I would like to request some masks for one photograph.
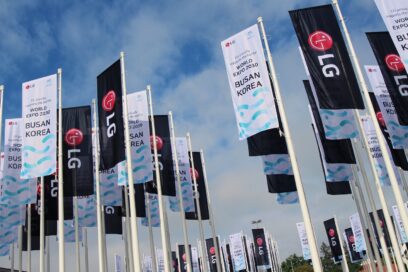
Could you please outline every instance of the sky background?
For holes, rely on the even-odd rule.
[[[124,51],[128,92],[143,90],[148,83],[153,87],[154,112],[161,115],[173,110],[177,135],[182,136],[190,131],[194,149],[204,148],[211,196],[215,215],[215,226],[222,240],[241,230],[250,236],[251,220],[262,219],[262,225],[277,239],[282,259],[292,253],[302,254],[295,224],[302,221],[299,205],[280,205],[276,203],[276,197],[268,192],[260,158],[248,158],[246,141],[239,141],[220,43],[224,39],[256,23],[258,15],[263,17],[287,114],[310,212],[319,244],[327,239],[324,234],[323,221],[336,215],[341,229],[349,227],[348,216],[357,211],[351,196],[327,196],[315,141],[311,128],[306,97],[302,82],[306,75],[297,49],[298,43],[288,14],[288,10],[329,3],[321,0],[256,1],[215,0],[199,1],[101,1],[94,0],[74,1],[42,1],[0,0],[0,83],[5,85],[4,118],[21,117],[21,83],[54,73],[62,67],[63,107],[88,105],[96,95],[96,76],[118,58],[120,51]],[[375,60],[364,34],[368,31],[383,31],[385,27],[372,0],[339,0],[361,64],[375,64]],[[168,212],[172,246],[183,241],[179,214]],[[121,236],[111,236],[107,239],[110,271],[113,271],[113,253],[125,255]],[[89,234],[89,257],[92,271],[96,271],[97,263],[96,229],[90,229]],[[147,228],[139,227],[141,252],[148,254],[149,249]],[[74,245],[69,243],[66,247],[66,267],[73,272],[74,256]],[[57,242],[51,237],[51,271],[57,271]],[[197,223],[189,221],[188,225],[190,240],[195,245],[198,238]],[[33,252],[33,271],[38,271],[38,252]],[[0,266],[9,266],[9,257],[0,257]],[[388,202],[394,204],[390,188],[385,188]],[[159,229],[154,232],[156,246],[160,247]],[[206,238],[210,236],[210,229],[205,221]]]

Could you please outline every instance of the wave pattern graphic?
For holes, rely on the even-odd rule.
[[[397,149],[407,149],[408,147],[408,126],[403,126],[398,123],[394,121],[390,121],[387,125],[393,147]]]
[[[94,195],[83,198],[79,198],[78,201],[78,223],[80,227],[95,227],[97,223],[96,214],[96,204],[95,197]]]
[[[354,114],[352,110],[333,110],[321,109],[319,110],[321,117],[325,133],[326,138],[332,140],[341,139],[354,138],[358,137],[358,131],[355,122]]]
[[[152,227],[160,227],[160,218],[159,211],[158,200],[157,196],[153,195],[149,195],[150,207],[151,223]],[[143,226],[149,226],[148,219],[149,218],[145,217],[143,218],[142,218],[141,222]]]
[[[350,181],[353,176],[351,165],[345,164],[326,164],[326,171],[325,173],[326,177],[326,181],[330,182],[331,181]]]
[[[110,171],[109,169],[108,173],[101,173],[100,185],[101,193],[101,197],[102,203],[103,205],[114,206],[121,206],[122,204],[122,189],[117,183],[117,167],[115,167],[115,171]]]
[[[75,229],[73,220],[67,220],[65,221],[64,222],[64,236],[65,242],[70,243],[74,243],[75,241]],[[82,241],[82,230],[83,229],[79,228],[79,241]]]
[[[277,196],[277,201],[278,203],[283,205],[286,204],[294,204],[299,203],[298,193],[296,192],[287,192],[285,193],[278,193]]]
[[[292,175],[293,173],[292,167],[290,161],[289,155],[287,154],[274,154],[270,155],[262,156],[263,166],[265,176],[266,175],[273,175],[271,174],[280,175],[278,174]]]
[[[2,203],[6,203],[10,205],[24,206],[31,203],[35,203],[36,199],[36,179],[19,179],[19,178],[7,175],[2,179],[3,185],[3,190]]]
[[[376,163],[375,166],[377,173],[381,186],[391,186],[391,185],[388,173],[384,166],[378,163]],[[398,180],[399,184],[400,183],[399,178]]]
[[[133,153],[132,163],[133,179],[135,184],[142,184],[147,182],[153,180],[153,174],[152,163],[149,158],[151,158],[150,151],[146,145],[143,145],[135,150]],[[126,161],[122,161],[118,166],[118,185],[122,186],[127,185],[128,178]]]

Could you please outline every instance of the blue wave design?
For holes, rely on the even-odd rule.
[[[107,176],[107,180],[109,180],[113,178],[116,178],[116,174],[111,174]]]
[[[6,180],[10,180],[12,182],[17,182],[17,179],[15,177],[7,175],[8,176],[4,176],[3,178],[6,182]]]
[[[25,187],[21,188],[14,192],[9,190],[5,190],[4,193],[5,194],[10,197],[19,195],[24,192],[27,191],[29,191],[29,188],[28,187]]]
[[[133,168],[133,173],[135,173],[139,171],[143,170],[147,168],[147,166],[143,165],[139,166],[137,166]]]
[[[345,117],[349,115],[349,112],[348,111],[344,111],[340,112],[341,111],[336,111],[324,109],[320,109],[319,111],[322,115],[326,115],[338,117]]]
[[[54,136],[56,135],[52,133],[48,135],[42,139],[42,143],[46,143],[48,141],[52,139],[53,139],[57,138]]]
[[[404,126],[399,124],[400,123],[396,123],[395,121],[390,121],[388,125],[393,127],[396,128],[401,129],[407,131],[408,131],[408,126]]]
[[[148,146],[144,145],[140,147],[136,150],[137,155],[138,154],[140,153],[144,150],[148,148],[146,147]]]
[[[39,150],[33,146],[32,146],[27,145],[23,147],[22,151],[27,152],[32,152],[36,154],[43,154],[49,152],[49,151],[51,148],[49,145],[45,147],[44,148]],[[25,156],[28,156],[28,153],[24,153]]]
[[[244,110],[255,109],[262,105],[262,104],[266,102],[265,101],[264,99],[261,99],[257,101],[253,104],[252,105],[244,104],[237,106],[237,111],[240,111],[241,116],[245,113],[241,112]]]
[[[134,159],[131,161],[136,164],[139,163],[143,162],[145,158],[145,157],[143,154],[140,158]]]
[[[254,121],[260,116],[264,114],[266,114],[269,112],[266,110],[260,110],[256,112],[252,115],[251,119],[252,121],[246,123],[244,122],[240,122],[239,125],[240,127],[245,129],[246,128],[250,127],[253,123],[253,121]]]
[[[146,183],[149,179],[149,177],[147,176],[143,177],[145,178],[140,179],[136,179],[136,183],[140,183],[138,184],[142,183]]]
[[[262,87],[263,88],[259,88],[255,90],[252,94],[253,97],[255,97],[259,95],[260,93],[264,93],[264,92],[268,93],[268,90],[266,88]]]
[[[100,183],[100,186],[103,188],[109,188],[107,189],[112,188],[115,186],[115,183],[113,182],[109,183]]]

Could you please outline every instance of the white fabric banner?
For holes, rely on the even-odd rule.
[[[158,199],[157,195],[152,194],[148,194],[148,195],[149,201],[151,221],[151,226],[154,227],[160,227],[160,221],[159,206]],[[145,217],[143,218],[142,218],[141,222],[143,226],[149,226],[148,218],[146,217]],[[146,209],[148,208],[147,203],[146,204]],[[148,215],[147,210],[146,212],[146,216]]]
[[[117,173],[118,165],[110,169],[101,171],[100,172],[100,187],[101,201],[102,205],[109,206],[122,206],[122,187],[118,185],[117,181],[118,177]]]
[[[301,244],[303,256],[304,260],[309,260],[311,259],[311,255],[310,248],[308,240],[307,235],[304,224],[304,222],[298,222],[300,223],[296,223],[298,234]]]
[[[246,268],[246,261],[244,248],[242,236],[242,232],[230,235],[229,234],[231,256],[235,272],[236,271],[245,270]]]
[[[239,134],[239,139],[241,140],[265,130],[279,127],[272,89],[264,55],[261,39],[257,25],[256,24],[248,28],[221,42],[228,77],[236,118]]]
[[[364,231],[361,224],[360,218],[357,212],[349,217],[350,222],[353,233],[354,234],[356,251],[359,252],[361,252],[367,249],[363,231]]]
[[[277,201],[278,203],[283,205],[286,204],[294,204],[299,203],[299,199],[298,194],[295,190],[295,192],[290,192],[278,193],[277,196]]]
[[[36,186],[37,184],[36,179],[20,179],[20,173],[22,166],[22,149],[21,151],[23,134],[23,119],[6,119],[5,122],[4,156],[3,183],[4,181],[3,187],[4,193],[3,198],[3,202],[12,205],[18,205],[21,207],[31,203],[36,203]]]
[[[403,126],[399,124],[398,117],[394,106],[388,91],[385,84],[384,79],[381,73],[379,66],[375,65],[366,65],[365,70],[371,86],[382,114],[383,119],[387,127],[391,142],[394,148],[399,149],[404,149],[408,148],[408,126]]]
[[[404,64],[406,71],[408,71],[408,19],[408,2],[405,0],[375,0],[376,5],[379,10],[381,15],[393,41],[402,60]]]
[[[399,231],[400,235],[401,243],[403,244],[408,243],[408,238],[403,225],[402,219],[399,212],[398,207],[395,205],[393,205],[392,208],[394,215],[395,222]],[[407,203],[405,203],[405,206],[407,210]],[[408,213],[408,210],[407,211]]]
[[[164,259],[163,250],[161,249],[156,249],[157,266],[157,271],[160,272],[164,272],[165,270]]]
[[[179,166],[179,172],[182,192],[184,211],[187,212],[194,212],[195,208],[193,196],[192,183],[192,179],[190,170],[190,166],[188,148],[187,139],[184,137],[175,137],[175,143],[176,147]],[[180,212],[179,199],[178,184],[176,184],[176,197],[169,197],[170,210],[177,212]],[[176,169],[174,166],[174,170]]]
[[[86,196],[78,197],[77,201],[78,205],[78,225],[81,227],[95,227],[97,223],[96,212],[96,202],[95,195],[89,195],[91,196]]]
[[[114,258],[115,264],[115,272],[121,272],[123,271],[122,264],[122,257],[119,255],[115,254]]]
[[[191,247],[192,263],[193,272],[200,272],[198,256],[198,251],[197,247]]]
[[[148,112],[148,104],[146,91],[132,93],[127,95],[129,125],[130,141],[132,161],[133,177],[134,183],[137,184],[144,183],[153,180],[153,168],[151,151]],[[123,185],[127,184],[127,172],[126,163],[125,161],[118,164],[118,184]]]
[[[153,270],[152,257],[148,255],[144,255],[143,258],[143,272],[152,272]]]
[[[24,179],[50,175],[56,171],[56,151],[57,129],[57,75],[51,75],[42,78],[23,83],[22,88],[22,105],[23,129],[23,151],[21,177]]]
[[[272,155],[268,155],[262,156],[262,160],[264,169],[264,174],[267,175],[293,175],[293,172],[291,164],[289,155],[287,154],[270,154]]]
[[[65,243],[75,243],[75,229],[74,220],[64,220],[64,239]],[[79,242],[83,241],[82,240],[82,229],[83,228],[79,227]]]

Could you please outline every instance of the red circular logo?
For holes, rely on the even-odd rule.
[[[81,144],[83,140],[84,139],[83,134],[80,129],[75,128],[71,128],[73,129],[69,129],[65,134],[64,141],[70,146],[77,146]]]
[[[333,41],[331,36],[325,32],[321,31],[316,31],[309,35],[308,42],[311,47],[316,50],[321,51],[326,51],[332,48],[333,44]]]
[[[257,238],[256,243],[257,241],[258,246],[262,246],[263,244],[263,239],[261,238]]]
[[[382,127],[386,127],[385,120],[384,120],[382,112],[377,112],[376,115],[377,119],[379,123]]]
[[[196,180],[198,180],[200,176],[198,171],[195,169],[194,170],[194,176]],[[193,170],[194,169],[190,168],[190,174],[192,177],[193,179]]]
[[[41,184],[37,184],[37,195],[40,196],[41,194]]]
[[[186,260],[186,256],[185,252],[182,256],[183,261],[185,262]]]
[[[214,255],[215,253],[215,247],[211,247],[210,250],[209,250],[211,255]]]
[[[330,237],[334,237],[335,235],[335,230],[331,228],[330,230],[329,228],[329,232],[328,232]]]
[[[380,226],[382,229],[384,226],[384,222],[381,220],[379,220]]]
[[[105,111],[109,112],[112,111],[115,105],[116,98],[116,94],[114,90],[109,90],[105,95],[102,100],[102,107]]]
[[[164,144],[164,143],[161,137],[160,137],[156,135],[156,145],[157,151],[159,151],[163,148]],[[153,141],[153,136],[150,136],[150,143],[152,151],[154,147],[153,144],[154,144]]]
[[[404,65],[399,56],[395,54],[389,54],[385,57],[385,61],[387,66],[390,70],[398,72],[402,72],[405,68],[404,69]]]
[[[354,243],[355,242],[354,235],[351,235],[351,237],[350,235],[348,239],[350,243]]]

